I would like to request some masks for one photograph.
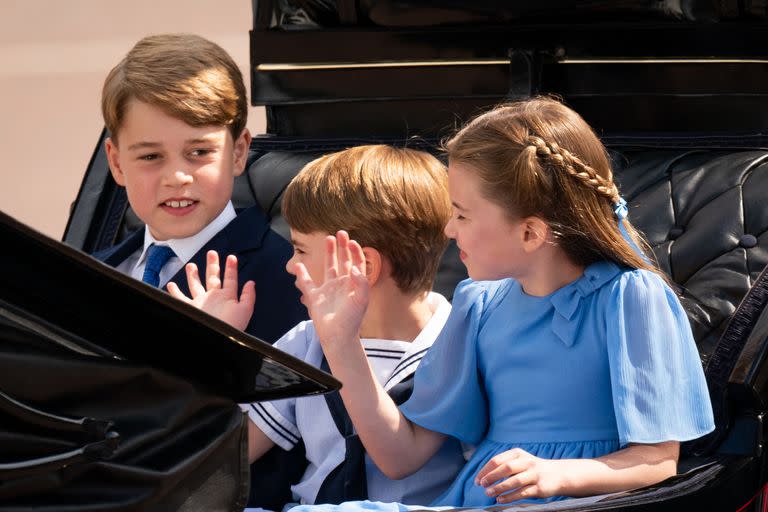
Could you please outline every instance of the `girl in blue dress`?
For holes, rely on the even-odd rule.
[[[450,435],[476,448],[454,484],[432,505],[477,507],[526,499],[550,499],[601,494],[654,484],[675,474],[680,442],[700,437],[714,428],[712,411],[699,357],[684,310],[662,273],[637,248],[646,246],[626,219],[626,205],[615,186],[605,148],[580,116],[554,99],[536,98],[495,108],[473,120],[445,144],[449,159],[449,186],[454,212],[444,231],[456,241],[470,277],[456,288],[450,319],[416,373],[413,395],[399,410],[373,376],[358,337],[367,303],[366,265],[362,249],[343,232],[327,239],[327,268],[323,286],[315,286],[305,269],[297,265],[297,282],[318,333],[333,374],[343,383],[341,394],[361,440],[377,465],[389,478],[401,478],[419,469]],[[345,503],[341,507],[398,510],[399,504]]]

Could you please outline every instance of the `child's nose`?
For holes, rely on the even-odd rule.
[[[455,231],[453,225],[453,218],[451,217],[447,223],[444,228],[444,233],[448,238],[455,239]]]
[[[295,261],[295,256],[294,254],[288,261],[285,266],[286,270],[289,274],[295,275],[295,269],[294,271]]]
[[[166,174],[167,178],[166,179],[169,185],[176,186],[182,185],[193,182],[194,178],[190,172],[182,169],[176,169]]]

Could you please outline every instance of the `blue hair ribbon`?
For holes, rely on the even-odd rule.
[[[619,199],[614,205],[614,212],[618,219],[620,225],[623,225],[622,221],[627,218],[628,214],[628,209],[626,200],[622,197],[619,197]],[[622,232],[625,233],[625,231]]]
[[[622,236],[634,250],[638,254],[647,262],[650,263],[650,261],[646,255],[639,248],[629,234],[626,228],[624,221],[628,215],[628,209],[626,200],[622,197],[619,197],[619,199],[614,205],[614,212],[618,220],[618,226]]]

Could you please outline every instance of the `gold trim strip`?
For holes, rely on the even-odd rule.
[[[339,63],[317,64],[291,64],[287,63],[273,64],[259,64],[256,68],[257,71],[296,71],[319,70],[355,69],[378,68],[397,68],[420,67],[459,66],[507,65],[510,62],[506,60],[469,60],[465,61],[414,61],[392,62],[358,63]]]
[[[682,58],[678,59],[564,59],[558,62],[561,64],[690,64],[729,64],[738,63],[761,64],[768,64],[768,59],[718,59],[714,58],[708,59],[689,59]]]
[[[256,71],[264,72],[285,71],[337,70],[350,69],[404,68],[421,67],[470,66],[486,66],[505,65],[510,64],[508,60],[468,60],[446,61],[415,61],[356,63],[345,62],[341,63],[311,64],[289,63],[260,64],[256,67]],[[559,64],[691,64],[768,64],[768,59],[718,59],[714,58],[692,59],[662,59],[642,58],[640,59],[568,59],[558,60]]]

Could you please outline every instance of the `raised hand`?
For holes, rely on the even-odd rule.
[[[334,236],[327,236],[326,244],[324,282],[315,284],[303,263],[296,263],[293,270],[296,276],[296,285],[303,295],[303,302],[307,308],[324,349],[338,343],[345,343],[359,338],[359,329],[368,304],[369,283],[366,277],[365,258],[363,251],[358,243],[349,239],[349,235],[344,231],[340,231]]]
[[[237,259],[235,255],[230,255],[226,258],[223,281],[220,277],[219,257],[216,251],[209,251],[206,256],[206,270],[205,287],[201,281],[196,264],[190,263],[185,266],[191,297],[187,297],[174,282],[169,282],[167,288],[170,295],[178,299],[193,305],[211,315],[243,331],[248,324],[254,309],[255,301],[255,283],[251,281],[246,282],[238,300],[238,288]]]
[[[517,448],[500,453],[489,460],[476,476],[475,483],[484,487],[487,495],[491,497],[496,497],[498,503],[507,503],[525,498],[544,498],[559,495],[562,489],[562,472],[557,469],[560,461],[538,458],[521,449]]]

